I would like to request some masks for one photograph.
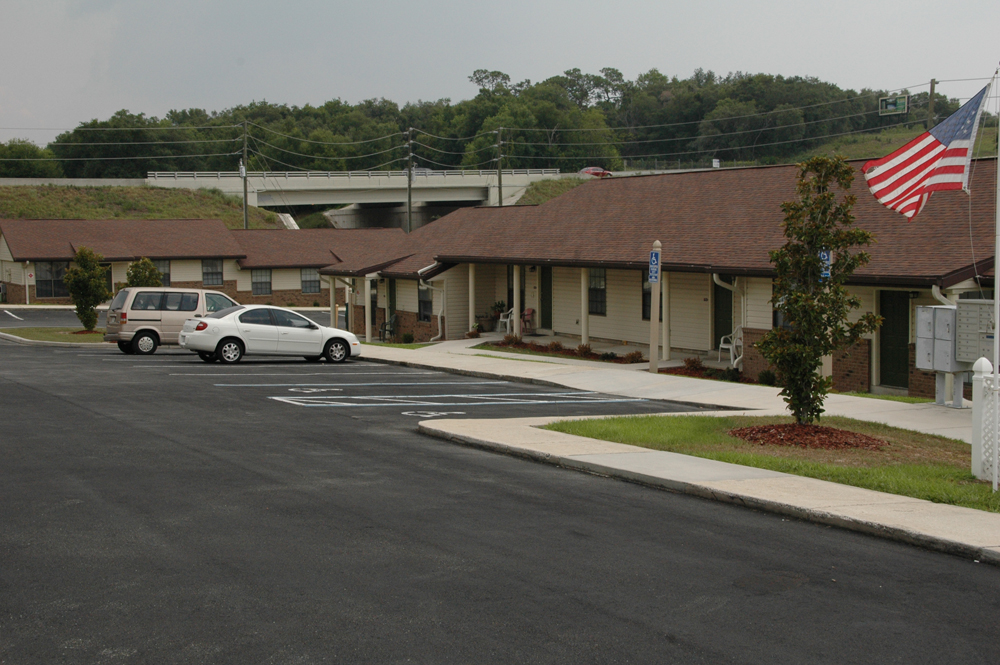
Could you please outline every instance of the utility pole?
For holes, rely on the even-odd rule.
[[[248,196],[247,178],[248,150],[247,139],[248,123],[246,119],[243,122],[243,157],[240,165],[240,169],[243,182],[243,202],[244,224],[244,229],[249,229],[248,214],[248,206],[247,202]]]
[[[930,130],[934,125],[934,99],[936,83],[936,79],[931,79],[930,84],[930,89],[927,112],[927,119],[925,123],[925,129]]]
[[[503,157],[502,148],[502,126],[497,131],[497,140],[498,158],[497,167],[498,189],[498,206],[503,207],[502,169],[502,161]]]
[[[407,196],[406,219],[406,233],[410,233],[412,229],[412,198],[413,166],[412,137],[413,129],[411,126],[406,133],[408,153],[407,162]]]

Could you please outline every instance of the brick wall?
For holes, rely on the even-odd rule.
[[[364,339],[365,331],[365,306],[351,305],[352,309],[351,315],[351,320],[353,324],[351,332]],[[374,341],[378,338],[378,332],[381,325],[385,320],[385,308],[376,308],[376,321],[372,328],[372,335]]]
[[[917,369],[915,365],[915,344],[909,344],[909,365],[908,388],[908,395],[914,397],[928,397],[934,399],[936,387],[935,380],[935,373]]]
[[[225,280],[223,285],[215,286],[206,286],[200,281],[183,282],[179,281],[171,281],[171,288],[201,289],[222,292],[237,302],[244,303],[237,294],[236,280]]]
[[[744,344],[743,367],[743,375],[751,379],[756,380],[760,372],[769,368],[769,365],[755,346],[755,344],[761,340],[768,330],[744,328]]]
[[[855,391],[870,392],[870,340],[862,339],[858,343],[847,349],[834,355],[833,360],[833,389],[839,392]]]
[[[403,334],[409,333],[413,334],[415,342],[427,342],[438,334],[438,327],[437,316],[432,316],[431,322],[421,322],[417,320],[417,313],[397,310],[397,332],[396,341],[401,341]],[[442,321],[445,321],[445,317],[442,317]]]
[[[269,295],[254,295],[248,291],[238,291],[235,299],[242,304],[269,304],[286,307],[310,307],[317,303],[321,307],[329,307],[329,290],[324,290],[319,293],[303,293],[298,290],[275,290]],[[344,305],[344,296],[342,288],[336,291],[336,302],[340,305]]]

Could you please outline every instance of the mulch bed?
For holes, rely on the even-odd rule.
[[[719,380],[727,380],[720,376],[721,370],[716,370],[706,367],[701,367],[693,368],[685,366],[678,366],[680,367],[660,368],[659,373],[696,378]],[[741,383],[752,384],[757,385],[757,382],[741,374],[739,381]]]
[[[101,334],[104,332],[100,331],[93,331],[82,330],[78,331],[73,331],[69,334],[78,335],[84,335]]]
[[[760,445],[775,445],[834,450],[843,449],[879,450],[890,444],[886,441],[867,435],[830,427],[815,425],[792,424],[785,424],[754,426],[730,430],[729,435]]]

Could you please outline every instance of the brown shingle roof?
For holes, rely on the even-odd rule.
[[[411,255],[413,251],[408,235],[401,228],[381,228],[379,229],[346,229],[334,230],[345,234],[339,237],[336,252],[339,261],[319,270],[324,274],[357,276],[376,272]]]
[[[364,263],[364,257],[379,249],[393,245],[404,236],[403,230],[396,228],[349,229],[319,228],[293,231],[283,230],[238,230],[231,233],[244,251],[245,257],[239,261],[241,268],[284,268],[307,267],[319,268],[338,265],[345,261]]]
[[[663,243],[662,265],[667,270],[772,275],[767,251],[783,245],[781,203],[796,198],[797,166],[783,166],[694,172],[640,177],[593,180],[537,207],[461,209],[411,234],[428,233],[419,255],[432,255],[442,262],[509,262],[575,266],[644,267],[654,239]],[[992,265],[994,226],[993,206],[996,159],[974,160],[971,198],[962,192],[937,192],[913,223],[882,206],[869,194],[859,169],[864,162],[852,162],[858,172],[851,192],[858,198],[854,211],[859,226],[875,233],[877,243],[868,249],[873,261],[855,275],[858,283],[938,284],[946,286],[971,276],[974,255],[981,273]]]
[[[0,229],[15,260],[22,261],[71,260],[79,247],[86,246],[110,261],[128,261],[143,257],[163,259],[236,258],[244,256],[244,252],[221,220],[18,220],[0,220]]]

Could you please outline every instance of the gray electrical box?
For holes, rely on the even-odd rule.
[[[957,332],[956,306],[926,306],[916,308],[916,354],[915,363],[917,368],[922,370],[952,373],[971,370],[971,362],[962,362],[958,359],[956,350]]]
[[[957,361],[973,363],[983,356],[993,362],[994,327],[994,309],[992,300],[959,299],[957,306],[957,334],[956,357]]]

